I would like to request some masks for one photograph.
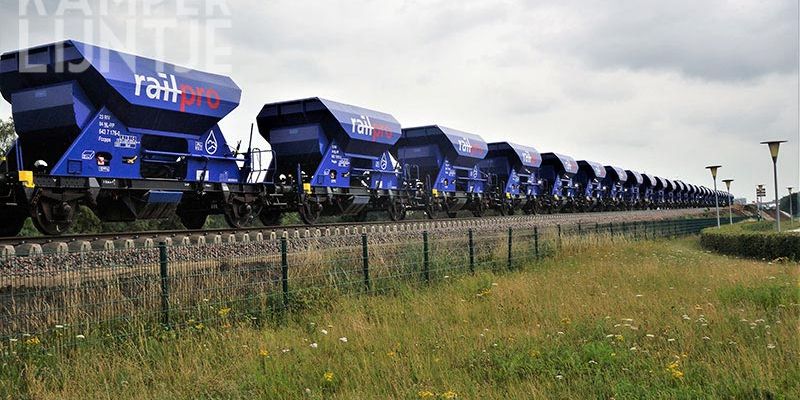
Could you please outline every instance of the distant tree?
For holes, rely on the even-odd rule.
[[[5,155],[5,154],[11,146],[16,138],[16,134],[14,125],[13,118],[9,118],[8,120],[4,120],[0,119],[0,154]]]
[[[793,199],[792,202],[792,213],[795,215],[800,215],[800,210],[797,208],[800,208],[800,193],[796,192],[792,194]],[[790,198],[788,195],[780,198],[780,207],[782,211],[789,212],[789,202]]]

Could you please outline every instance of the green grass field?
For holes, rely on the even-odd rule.
[[[87,343],[67,352],[55,352],[34,340],[20,341],[3,360],[0,393],[9,398],[62,399],[106,398],[111,399],[256,399],[477,399],[596,398],[600,399],[729,398],[800,398],[800,345],[798,341],[798,265],[738,260],[701,251],[695,238],[666,241],[566,246],[560,255],[516,272],[451,278],[425,288],[404,286],[384,295],[334,297],[315,308],[257,328],[233,318],[236,310],[220,309],[225,325],[178,330],[157,337],[142,335],[104,345]]]

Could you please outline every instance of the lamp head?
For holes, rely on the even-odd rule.
[[[770,152],[771,156],[773,159],[773,161],[777,161],[780,145],[781,143],[785,143],[787,141],[783,141],[780,140],[776,141],[769,141],[761,142],[761,144],[765,144],[768,145]]]
[[[729,193],[730,191],[730,189],[731,183],[735,180],[731,179],[726,179],[722,181],[726,184],[727,190]]]
[[[718,169],[722,167],[719,165],[713,165],[712,166],[708,166],[705,168],[711,170],[712,178],[716,179]]]

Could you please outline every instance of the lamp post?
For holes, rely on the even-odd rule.
[[[794,223],[793,214],[793,187],[788,187],[789,197],[789,207],[790,219],[792,224]]]
[[[776,228],[777,232],[781,232],[780,223],[780,212],[778,195],[777,166],[777,161],[779,150],[780,144],[787,141],[766,141],[760,143],[768,145],[773,162],[774,181],[775,189],[776,222]]]
[[[731,179],[726,179],[722,181],[726,184],[727,190],[728,199],[727,199],[729,207],[729,224],[733,225],[732,224],[732,204],[730,191],[731,183],[735,180]]]
[[[717,227],[719,228],[721,227],[719,205],[717,187],[717,181],[716,181],[718,169],[722,167],[719,165],[714,165],[710,166],[707,166],[706,169],[710,169],[714,183],[714,188],[715,204],[717,219]]]

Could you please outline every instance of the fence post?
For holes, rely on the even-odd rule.
[[[560,224],[557,225],[558,233],[558,248],[560,252],[562,245],[562,229]]]
[[[426,283],[430,283],[430,274],[429,270],[430,266],[429,249],[429,239],[428,232],[424,230],[423,235],[423,277]]]
[[[508,258],[507,267],[510,271],[512,269],[513,253],[512,247],[513,245],[513,228],[510,227],[508,230]]]
[[[534,241],[535,253],[535,257],[537,261],[540,259],[539,242],[539,238],[538,227],[534,226]]]
[[[610,239],[613,244],[614,238],[614,233],[613,226],[613,222],[611,222],[609,223],[609,227]]]
[[[469,232],[469,265],[470,273],[474,275],[475,265],[475,257],[474,236],[474,232],[472,228],[470,228],[468,234]]]
[[[284,307],[288,307],[289,303],[289,297],[288,274],[288,242],[287,238],[283,237],[281,239],[281,278],[283,299]]]
[[[166,244],[165,242],[160,242],[158,246],[159,250],[160,279],[161,293],[161,322],[164,327],[168,327],[170,321],[169,314],[170,310],[169,299],[169,285],[168,262],[168,254]]]
[[[367,234],[363,233],[362,236],[362,252],[363,268],[363,272],[364,284],[367,292],[371,292],[371,286],[369,270],[369,262],[368,239]]]
[[[600,230],[599,223],[596,222],[595,224],[595,228],[596,242],[599,243],[600,239]]]

